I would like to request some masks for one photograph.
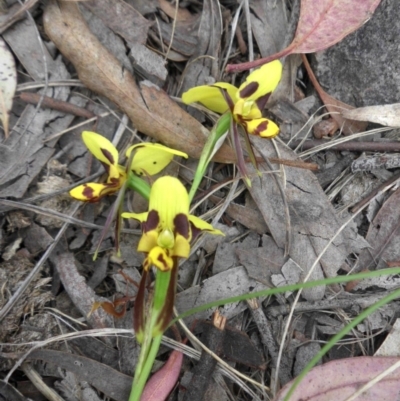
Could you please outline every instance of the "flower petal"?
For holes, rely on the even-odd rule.
[[[177,178],[169,176],[163,176],[155,181],[151,189],[149,205],[149,211],[155,211],[158,213],[159,221],[159,226],[163,229],[168,229],[175,233],[175,218],[182,213],[186,217],[189,213],[189,199],[187,191],[183,185]]]
[[[272,121],[265,118],[259,118],[261,119],[248,120],[242,121],[242,125],[244,126],[248,133],[262,137],[269,138],[273,138],[279,134],[279,127]]]
[[[183,236],[178,234],[175,239],[175,245],[173,249],[173,256],[179,257],[188,258],[190,254],[190,244],[188,239]]]
[[[172,160],[175,155],[187,158],[189,157],[186,153],[173,149],[157,143],[142,143],[129,147],[126,153],[127,158],[129,158],[132,151],[136,150],[131,166],[131,170],[137,175],[141,175],[145,174],[149,175],[153,175],[158,173],[166,167]]]
[[[250,74],[237,91],[237,100],[242,99],[254,101],[262,96],[272,92],[275,90],[282,76],[282,65],[279,60],[275,60],[264,65]]]
[[[235,100],[237,92],[237,88],[231,84],[222,82],[218,82],[214,84],[207,86],[200,86],[189,89],[188,91],[182,94],[182,101],[186,104],[197,102],[201,103],[210,110],[220,114],[222,114],[227,111],[228,111],[229,107],[219,87],[225,89],[230,97]]]
[[[258,107],[256,103],[256,102],[239,99],[235,104],[233,112],[234,117],[237,122],[241,123],[242,118],[249,119],[257,119],[262,117],[262,113],[260,109]]]
[[[74,188],[69,192],[70,196],[77,200],[91,202],[96,202],[106,195],[114,193],[118,191],[121,185],[113,183],[87,183]]]
[[[89,150],[105,167],[110,178],[119,178],[118,159],[118,151],[110,141],[106,138],[94,132],[84,131],[82,134],[82,138],[85,144]]]
[[[213,228],[213,226],[205,221],[198,217],[193,215],[189,215],[189,222],[191,223],[192,229],[192,236],[191,240],[195,239],[199,233],[205,231],[215,235],[225,235],[223,232],[217,229]]]
[[[130,218],[135,219],[142,223],[146,221],[148,216],[148,212],[138,213],[133,213],[125,212],[121,214],[121,217],[129,219],[127,218]]]
[[[159,270],[163,271],[167,271],[173,269],[174,263],[169,250],[157,246],[152,249],[151,250],[148,255],[145,262],[144,267],[147,271],[150,266],[156,266]]]
[[[154,248],[158,246],[157,240],[158,238],[158,233],[156,230],[152,230],[142,234],[142,235],[139,242],[137,250],[140,252],[144,252],[148,253],[149,252]]]

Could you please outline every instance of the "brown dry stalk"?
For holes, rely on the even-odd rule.
[[[45,108],[49,108],[71,114],[81,117],[87,118],[91,118],[95,117],[95,114],[81,107],[79,107],[68,102],[63,101],[46,96],[42,96],[38,94],[34,93],[26,92],[22,92],[19,96],[21,100],[27,103],[37,105],[41,100],[41,106]]]

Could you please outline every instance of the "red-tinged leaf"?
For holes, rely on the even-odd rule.
[[[314,87],[324,104],[326,108],[331,114],[332,119],[336,122],[337,128],[341,130],[346,135],[351,135],[351,134],[364,131],[366,128],[368,123],[361,121],[356,121],[344,118],[342,114],[345,111],[354,109],[354,107],[340,101],[334,98],[325,92],[320,85],[315,76],[307,60],[306,56],[302,55],[302,60],[306,69],[310,79]]]
[[[344,401],[360,388],[400,360],[398,357],[356,357],[354,358],[336,360],[314,368],[309,372],[290,397],[290,401],[299,401],[303,400],[312,401]],[[364,392],[355,399],[357,401],[393,401],[398,399],[400,374],[400,368],[385,377],[379,382]],[[292,381],[284,386],[273,401],[283,401],[292,383]]]
[[[183,359],[183,355],[181,352],[174,350],[171,354],[168,360],[164,366],[151,377],[146,386],[141,397],[141,401],[164,401],[168,396],[174,387],[178,379]]]
[[[327,48],[337,43],[349,34],[356,30],[370,19],[381,0],[302,0],[301,3],[300,15],[294,39],[288,47],[279,52],[261,59],[251,62],[227,66],[227,72],[238,72],[259,66],[290,54],[297,53],[313,53]]]

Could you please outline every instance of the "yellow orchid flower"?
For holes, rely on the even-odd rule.
[[[270,95],[276,88],[281,78],[282,72],[282,65],[279,60],[275,60],[252,72],[242,84],[239,88],[227,83],[219,82],[212,85],[195,87],[182,94],[182,101],[186,104],[197,102],[202,104],[209,109],[220,114],[230,111],[236,123],[241,124],[247,133],[269,138],[275,137],[279,132],[279,128],[275,123],[268,119],[262,117],[262,111]]]
[[[118,151],[108,139],[94,132],[84,131],[82,134],[82,139],[89,150],[103,165],[108,175],[107,179],[105,183],[86,183],[75,188],[70,191],[70,195],[77,200],[92,202],[96,202],[106,195],[117,192],[123,185],[127,179],[126,168],[118,164]],[[131,170],[137,175],[153,175],[158,173],[170,163],[175,155],[187,158],[187,154],[167,147],[160,144],[148,143],[141,143],[130,147],[125,154],[129,158],[132,151],[136,151],[131,164]]]
[[[187,258],[190,252],[190,242],[196,238],[203,231],[219,235],[224,235],[221,231],[213,228],[210,224],[195,216],[189,214],[189,197],[185,187],[178,179],[170,176],[165,176],[156,180],[151,188],[148,212],[142,213],[123,213],[122,218],[133,218],[142,222],[142,231],[143,233],[138,245],[138,252],[148,253],[144,263],[145,272],[149,270],[152,265],[163,271],[169,271],[174,267],[176,259],[180,257]]]

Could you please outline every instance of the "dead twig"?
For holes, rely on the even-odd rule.
[[[35,105],[39,104],[40,100],[42,100],[40,105],[44,108],[48,108],[71,114],[75,115],[79,117],[90,118],[96,117],[95,114],[85,109],[72,104],[68,102],[63,101],[46,96],[42,96],[35,93],[26,92],[22,92],[19,96],[21,100],[27,103]]]
[[[372,142],[346,141],[348,142],[338,143],[328,147],[332,150],[345,151],[372,152],[400,152],[400,141],[383,142]],[[308,150],[313,148],[319,146],[326,144],[331,144],[335,141],[319,140],[308,140],[303,142],[299,140],[290,143],[290,148],[295,149],[301,143],[301,150]]]

